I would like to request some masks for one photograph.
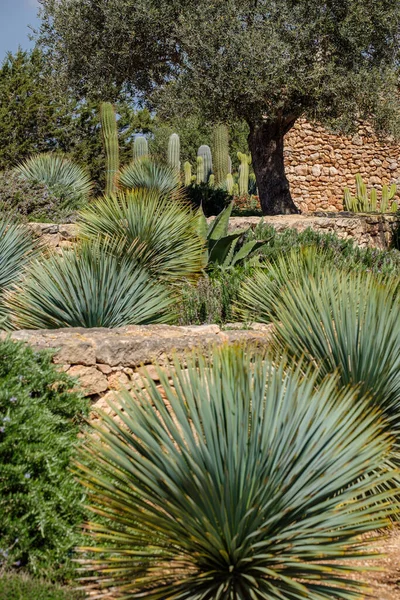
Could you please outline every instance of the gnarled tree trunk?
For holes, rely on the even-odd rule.
[[[284,149],[284,136],[289,131],[296,121],[295,117],[282,118],[271,121],[266,120],[259,123],[249,123],[250,129],[248,140],[251,153],[253,166],[256,178],[262,212],[266,215],[289,214],[301,213],[291,198],[289,183],[285,173],[283,149]]]

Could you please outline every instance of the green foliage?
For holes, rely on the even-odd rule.
[[[85,597],[82,593],[76,592],[69,588],[59,586],[45,581],[30,577],[25,574],[17,574],[11,573],[3,573],[0,578],[0,600],[79,600]]]
[[[370,492],[393,474],[393,469],[381,469],[389,451],[390,439],[381,431],[375,411],[369,411],[363,402],[355,404],[353,390],[337,391],[335,378],[326,379],[317,389],[316,378],[307,371],[304,379],[299,371],[285,373],[284,366],[272,366],[260,355],[253,357],[248,350],[227,347],[214,351],[210,361],[197,354],[181,363],[177,359],[167,373],[160,371],[161,391],[149,376],[145,376],[146,391],[137,387],[132,394],[121,394],[111,405],[121,421],[103,413],[101,426],[95,428],[98,440],[91,436],[81,454],[79,477],[85,486],[92,511],[104,515],[104,524],[87,524],[94,541],[94,555],[85,558],[84,569],[95,578],[87,583],[88,590],[111,589],[130,598],[213,598],[308,599],[361,597],[365,592],[359,567],[351,562],[368,554],[359,536],[386,525],[393,505],[384,501],[385,495],[372,496]],[[98,472],[85,465],[86,461],[96,461]]]
[[[22,178],[14,171],[6,171],[0,173],[0,211],[13,214],[18,218],[35,222],[41,222],[45,221],[49,222],[66,223],[74,219],[74,212],[68,206],[64,207],[64,201],[44,184],[40,183],[36,183]]]
[[[72,552],[80,537],[78,527],[84,517],[82,492],[69,470],[70,461],[75,451],[78,433],[87,412],[87,402],[76,393],[71,391],[75,384],[67,375],[59,371],[51,362],[51,357],[48,353],[36,352],[28,346],[7,340],[0,342],[0,522],[1,536],[0,565],[4,567],[23,566],[32,573],[57,579],[70,574]]]
[[[209,177],[213,172],[213,168],[212,155],[211,150],[209,146],[203,144],[198,150],[198,157],[202,157],[204,166],[203,181],[208,184]]]
[[[18,175],[23,179],[34,184],[38,183],[46,186],[50,192],[59,198],[60,210],[74,210],[81,204],[87,200],[93,186],[88,171],[75,163],[65,156],[48,153],[34,156],[28,159],[17,166],[15,170]]]
[[[379,212],[384,213],[391,212],[395,213],[398,209],[398,202],[395,201],[389,205],[390,202],[396,194],[397,190],[396,184],[392,184],[389,188],[386,184],[382,188],[382,196],[378,209],[377,196],[377,190],[374,188],[371,189],[370,198],[368,196],[367,188],[360,174],[356,174],[356,193],[355,197],[352,197],[349,189],[345,187],[344,194],[344,203],[345,209],[351,212]]]
[[[108,102],[105,102],[100,105],[100,114],[103,138],[106,156],[106,188],[105,193],[108,195],[116,192],[117,186],[117,175],[120,167],[119,154],[118,127],[117,129],[116,115],[115,110],[112,104]]]
[[[11,288],[14,284],[20,280],[25,270],[36,254],[37,250],[37,245],[33,238],[32,233],[23,225],[15,223],[12,219],[2,216],[0,219],[0,327],[4,324],[3,319],[7,311],[4,306],[3,299],[5,292]]]
[[[205,183],[199,184],[194,183],[186,188],[185,191],[186,195],[194,207],[201,207],[206,217],[217,215],[227,207],[231,203],[232,199],[228,192],[221,188],[214,188]]]
[[[237,230],[231,233],[228,232],[229,225],[229,221],[234,203],[230,203],[209,225],[201,208],[199,210],[199,229],[203,237],[207,243],[207,268],[219,268],[223,270],[230,269],[247,260],[262,246],[264,242],[255,240],[247,241],[242,246],[239,242],[246,230]]]
[[[178,134],[175,133],[170,136],[168,146],[168,163],[178,174],[180,171],[180,163],[181,165],[180,156],[180,139]]]
[[[135,138],[133,146],[133,159],[135,160],[149,155],[148,142],[146,138],[142,135],[135,137]]]
[[[135,160],[126,166],[122,168],[119,177],[119,184],[129,189],[142,188],[156,191],[162,194],[166,194],[177,193],[180,186],[180,180],[179,173],[169,165],[159,163],[147,157]]]
[[[179,194],[175,194],[170,198],[153,189],[138,188],[128,192],[97,200],[81,212],[80,231],[84,238],[92,240],[99,238],[104,243],[112,242],[119,245],[118,250],[122,256],[129,255],[157,278],[171,282],[176,282],[186,279],[194,281],[198,278],[202,270],[204,261],[204,250],[203,243],[198,234],[198,218],[186,201],[179,198]]]
[[[148,273],[132,260],[133,249],[130,255],[116,252],[114,248],[92,243],[51,256],[47,259],[32,266],[21,284],[7,296],[5,303],[9,311],[12,325],[17,328],[40,329],[50,329],[66,327],[119,327],[132,324],[142,325],[157,323],[165,323],[171,320],[173,299],[168,291],[150,277]]]
[[[229,169],[229,134],[228,127],[222,123],[215,126],[213,133],[213,147],[214,165],[215,181],[217,186],[223,186],[226,180]]]

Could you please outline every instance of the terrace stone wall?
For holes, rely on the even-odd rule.
[[[296,204],[304,212],[312,212],[316,210],[337,211],[343,210],[343,190],[347,186],[355,194],[355,174],[360,173],[368,187],[375,187],[380,190],[383,184],[387,184],[400,182],[400,146],[388,137],[379,140],[368,125],[361,124],[356,134],[350,137],[333,133],[318,124],[313,124],[300,119],[285,138],[285,158],[286,170],[291,186],[291,193]]]
[[[225,326],[224,331],[217,325],[189,326],[185,327],[161,325],[141,326],[131,326],[115,329],[96,328],[92,329],[72,328],[53,330],[19,330],[11,333],[11,339],[26,342],[38,350],[49,349],[55,351],[53,361],[61,369],[77,379],[85,395],[91,399],[95,408],[107,407],[106,400],[119,390],[124,388],[130,390],[135,383],[140,385],[142,372],[145,368],[152,379],[157,382],[159,378],[153,363],[157,362],[160,366],[167,365],[174,355],[181,356],[197,348],[207,354],[213,346],[237,343],[249,345],[253,348],[265,346],[268,342],[271,334],[271,325],[254,324],[247,329],[243,329],[243,324],[236,323]],[[2,333],[0,339],[4,339],[7,334]]]
[[[312,214],[257,217],[235,217],[231,218],[229,227],[232,231],[239,228],[255,227],[262,221],[266,224],[272,225],[278,231],[288,228],[293,228],[299,231],[303,231],[309,227],[316,231],[334,233],[343,238],[353,238],[356,243],[363,247],[388,248],[392,241],[393,235],[400,223],[400,219],[393,215],[356,215],[352,213],[321,213]],[[76,240],[77,230],[76,225],[71,224],[63,225],[38,223],[29,225],[43,243],[57,250],[71,247]]]

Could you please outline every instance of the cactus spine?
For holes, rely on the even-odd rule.
[[[106,102],[100,105],[100,115],[104,145],[106,156],[106,195],[114,194],[117,189],[117,176],[119,169],[119,152],[118,133],[115,110],[111,103]]]
[[[148,143],[147,139],[143,136],[137,136],[134,141],[133,148],[133,156],[134,160],[146,156],[148,156],[149,153],[148,148]]]
[[[251,157],[243,153],[238,152],[237,156],[240,162],[239,175],[239,189],[240,195],[244,195],[248,193],[249,185],[249,166],[251,163]]]
[[[204,167],[204,160],[202,156],[197,156],[197,173],[196,182],[198,185],[205,182]]]
[[[209,178],[213,171],[212,157],[211,148],[207,145],[201,145],[198,151],[198,157],[202,157],[204,165],[204,170],[203,181],[208,183]]]
[[[168,146],[168,162],[175,171],[180,172],[180,139],[178,134],[175,133],[170,136]]]
[[[213,145],[214,167],[215,183],[218,188],[225,182],[227,173],[229,173],[229,136],[228,127],[224,124],[219,124],[214,128],[213,135]]]
[[[226,177],[226,189],[229,194],[232,195],[233,191],[234,183],[233,177],[231,173],[227,173],[229,174]]]
[[[192,167],[190,163],[191,162],[186,161],[184,164],[184,185],[187,187],[191,185],[192,181]]]

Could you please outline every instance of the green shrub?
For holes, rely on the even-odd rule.
[[[65,374],[58,371],[52,363],[49,353],[36,352],[28,346],[7,340],[0,343],[0,568],[23,567],[35,574],[57,578],[70,574],[72,550],[80,538],[78,527],[84,517],[82,491],[69,471],[69,462],[74,453],[78,433],[88,404],[80,395],[71,392],[73,381]]]
[[[206,217],[217,215],[232,202],[232,196],[225,190],[221,188],[214,188],[205,183],[194,184],[185,188],[187,196],[194,207],[197,208],[201,206]]]
[[[43,580],[38,580],[28,576],[27,574],[7,572],[0,575],[0,600],[79,600],[85,598],[85,595],[68,588],[61,587],[55,584],[52,584]]]
[[[28,181],[22,178],[16,173],[12,171],[0,172],[0,211],[9,213],[13,213],[25,220],[35,222],[54,222],[65,223],[75,220],[74,210],[64,207],[62,198],[50,191],[48,187],[41,183]]]
[[[133,394],[120,394],[111,406],[120,420],[104,414],[96,432],[99,438],[89,437],[81,453],[80,477],[87,490],[89,506],[105,521],[87,526],[94,546],[82,549],[86,554],[83,567],[94,579],[87,582],[88,589],[112,588],[114,597],[157,599],[166,598],[218,598],[222,600],[356,598],[363,594],[361,567],[351,562],[370,554],[359,536],[388,525],[388,517],[395,507],[385,494],[370,494],[393,474],[393,468],[383,469],[391,440],[381,431],[378,415],[363,402],[356,403],[352,389],[337,391],[335,376],[325,380],[320,386],[306,367],[304,379],[298,372],[285,372],[284,366],[272,366],[260,355],[252,358],[249,349],[227,347],[214,351],[210,361],[197,354],[175,363],[169,371],[158,370],[161,386],[145,375],[145,391],[138,387]],[[98,467],[95,473],[86,461],[95,461]]]
[[[6,295],[5,302],[11,325],[16,328],[41,329],[51,329],[65,327],[118,327],[134,324],[140,325],[169,322],[173,317],[174,298],[167,288],[161,284],[127,255],[117,258],[109,247],[94,242],[84,244],[73,249],[64,251],[32,265],[22,282]]]

